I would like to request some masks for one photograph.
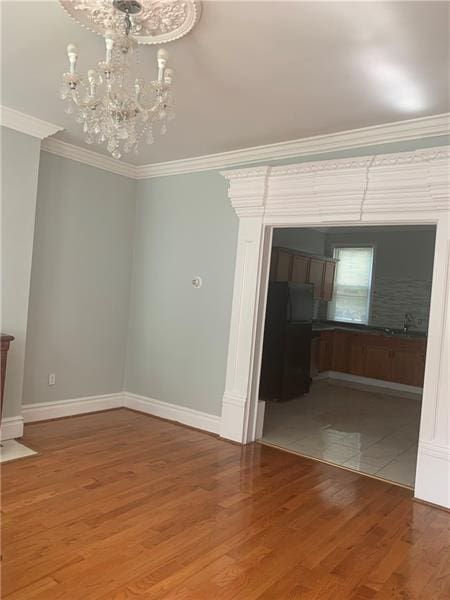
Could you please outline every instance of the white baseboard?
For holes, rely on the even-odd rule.
[[[450,509],[450,447],[437,444],[433,442],[429,442],[419,441],[418,455],[416,475],[415,496],[418,499]]]
[[[360,385],[377,388],[381,388],[387,392],[391,391],[396,392],[406,392],[410,394],[422,395],[423,388],[400,383],[354,375],[348,373],[332,371],[325,371],[314,377],[314,380],[330,380],[343,381]]]
[[[218,433],[220,428],[220,417],[212,415],[195,410],[127,392],[99,396],[85,397],[45,403],[23,405],[22,409],[23,417],[20,417],[23,426],[23,421],[27,423],[40,421],[124,407],[151,415],[160,417],[211,432]]]
[[[125,392],[124,397],[125,401],[123,405],[127,408],[177,422],[213,433],[218,433],[220,428],[220,417],[192,409],[153,399],[153,398],[142,396],[136,394]]]
[[[24,420],[22,416],[17,416],[15,417],[3,418],[1,422],[0,435],[0,441],[4,441],[12,439],[21,438],[23,435],[23,428]]]
[[[86,413],[102,411],[122,407],[124,403],[122,392],[104,395],[78,398],[51,402],[22,405],[22,411],[23,417],[26,423],[58,418]]]

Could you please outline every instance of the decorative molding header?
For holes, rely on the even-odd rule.
[[[127,163],[122,162],[105,155],[76,146],[62,141],[55,138],[47,139],[42,142],[41,149],[49,153],[60,156],[98,168],[131,178],[135,179],[135,173],[136,167]]]
[[[232,205],[239,217],[262,215],[266,223],[281,223],[285,217],[309,219],[318,222],[330,222],[338,214],[350,221],[361,221],[362,215],[395,213],[450,211],[450,145],[431,149],[350,159],[320,161],[277,167],[253,167],[222,172],[223,176],[230,181],[229,194]]]
[[[5,106],[0,106],[0,122],[2,126],[41,139],[43,139],[54,134],[63,129],[63,127],[57,125],[37,118],[27,114]]]

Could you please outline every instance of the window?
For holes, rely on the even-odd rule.
[[[333,257],[338,259],[334,288],[333,299],[329,304],[328,313],[328,319],[337,321],[367,324],[369,319],[372,271],[374,252],[374,247],[350,247],[334,247]]]

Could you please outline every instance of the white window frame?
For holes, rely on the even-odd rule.
[[[333,257],[335,257],[335,248],[364,248],[368,247],[372,248],[372,260],[371,269],[369,277],[368,307],[367,314],[367,321],[361,323],[353,321],[336,319],[330,317],[331,301],[327,307],[327,319],[332,320],[337,322],[354,324],[369,325],[371,321],[372,315],[374,284],[376,262],[377,246],[374,242],[354,243],[346,242],[344,243],[334,242],[330,247],[332,251]],[[334,296],[334,288],[333,290],[333,298]]]

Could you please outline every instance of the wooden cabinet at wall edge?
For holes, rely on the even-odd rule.
[[[367,333],[354,333],[335,330],[321,332],[317,347],[317,372],[332,371],[348,373],[353,375],[405,384],[417,387],[423,387],[426,351],[426,338],[411,339],[398,337],[392,337]]]
[[[294,250],[278,247],[273,247],[271,256],[270,277],[270,281],[287,281],[293,283],[309,283],[314,285],[314,298],[326,301],[330,301],[333,296],[334,280],[335,276],[336,260],[331,258],[310,255]]]

